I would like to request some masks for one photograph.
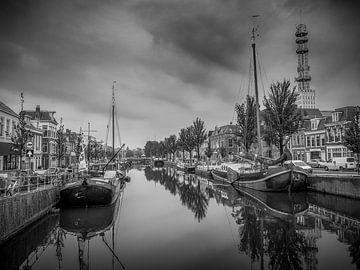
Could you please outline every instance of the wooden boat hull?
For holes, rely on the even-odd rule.
[[[239,194],[243,197],[247,199],[256,207],[264,210],[273,217],[283,219],[293,219],[294,216],[302,215],[309,209],[309,205],[304,195],[299,193],[295,193],[290,195],[286,193],[265,192],[252,189],[241,188],[243,189],[238,189]]]
[[[230,185],[231,181],[228,178],[227,172],[217,170],[213,170],[212,169],[211,174],[214,180],[222,183],[229,183]]]
[[[185,172],[186,173],[195,173],[195,166],[179,166],[177,165],[176,167],[177,169]]]
[[[154,163],[154,167],[163,167],[165,164],[166,163],[162,160],[154,160],[153,165]]]
[[[210,169],[208,170],[206,170],[195,168],[195,173],[196,175],[208,178],[212,178],[212,174]]]
[[[112,183],[106,183],[95,180],[89,179],[85,182],[81,180],[76,182],[67,184],[61,189],[60,194],[60,205],[63,207],[82,207],[103,206],[111,204],[115,202],[118,197],[120,193],[120,189],[125,185],[122,181],[118,179],[114,179]]]
[[[307,183],[307,173],[300,170],[283,168],[284,167],[280,167],[267,170],[263,172],[250,173],[240,174],[234,171],[229,168],[227,174],[227,178],[229,182],[231,182],[234,187],[238,189],[241,188],[248,188],[261,191],[276,191],[274,192],[283,191],[297,191],[306,189]]]
[[[64,229],[69,232],[76,233],[74,234],[92,233],[105,230],[111,226],[114,218],[115,208],[116,210],[116,204],[112,204],[107,206],[101,207],[94,207],[86,209],[82,208],[69,208],[60,210],[60,227]]]

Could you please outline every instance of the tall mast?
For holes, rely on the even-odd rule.
[[[116,81],[113,81],[112,92],[112,155],[116,154],[115,153],[114,140],[115,142],[115,126],[114,122],[115,116],[115,97],[114,93],[115,89],[115,85]]]
[[[251,40],[252,42],[253,61],[254,71],[254,79],[255,91],[256,111],[257,130],[258,150],[258,154],[261,155],[262,155],[261,139],[260,132],[260,109],[258,93],[257,75],[256,60],[256,52],[255,48],[256,46],[255,42],[255,38],[257,34],[257,29],[253,24]],[[253,17],[258,17],[258,15],[256,15],[251,17],[255,18]]]

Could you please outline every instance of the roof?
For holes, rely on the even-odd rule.
[[[14,112],[11,108],[6,105],[1,101],[0,102],[0,111],[6,112],[5,113],[13,116],[18,118],[19,116],[18,114]]]
[[[24,111],[25,115],[26,115],[30,116],[32,120],[37,120],[37,119],[41,121],[47,121],[52,122],[57,125],[58,124],[55,118],[54,117],[55,111],[40,111],[38,115],[36,114],[39,112],[33,111],[26,111],[28,110]]]
[[[231,124],[227,125],[226,125],[219,127],[215,127],[215,129],[211,135],[211,136],[215,136],[221,134],[234,134],[238,132],[239,132],[239,126]]]
[[[303,108],[299,108],[297,109],[302,116],[303,120],[304,119],[319,118],[323,116],[320,110],[316,108],[317,109]]]
[[[335,109],[335,112],[340,112],[342,113],[340,117],[339,122],[344,121],[351,121],[353,120],[355,116],[357,111],[357,107],[355,106],[348,106],[344,107]]]

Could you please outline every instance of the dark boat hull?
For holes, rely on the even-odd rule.
[[[228,178],[227,172],[221,171],[215,169],[211,171],[211,174],[214,180],[215,180],[222,183],[231,183],[231,182]]]
[[[275,168],[262,172],[240,174],[230,169],[226,172],[214,170],[212,174],[215,180],[231,183],[236,189],[244,188],[248,188],[261,191],[273,191],[277,192],[282,191],[297,191],[306,189],[307,179],[307,173],[297,170],[293,170],[280,167],[279,168]]]
[[[112,204],[107,206],[101,207],[94,207],[87,209],[79,208],[75,208],[61,209],[60,214],[60,227],[70,232],[78,234],[86,233],[86,234],[95,232],[105,230],[112,225],[113,220],[116,207],[116,204]]]
[[[83,181],[80,181],[67,184],[61,189],[60,194],[60,205],[63,207],[84,207],[99,206],[103,206],[111,204],[115,202],[120,193],[121,186],[125,184],[121,180],[117,179],[110,183],[103,183],[99,181],[93,180],[87,180],[85,184]]]
[[[195,166],[177,166],[176,168],[179,170],[184,171],[186,173],[195,173]]]
[[[154,167],[159,167],[157,168],[162,167],[165,165],[165,162],[162,160],[154,160],[153,165],[154,163]]]
[[[265,192],[259,191],[252,189],[248,189],[244,188],[242,189],[238,189],[239,194],[243,197],[248,199],[252,204],[258,208],[263,209],[269,214],[274,217],[282,219],[291,219],[295,216],[304,214],[308,209],[309,205],[304,194],[298,193],[292,194],[290,195],[286,193]]]

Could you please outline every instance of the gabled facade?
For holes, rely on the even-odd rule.
[[[19,115],[16,113],[4,103],[0,101],[0,170],[13,170],[19,168],[19,161],[13,150],[12,152],[12,146],[11,135],[13,134],[15,126],[19,123]]]
[[[239,126],[230,123],[230,124],[219,127],[216,126],[214,130],[209,138],[210,145],[212,150],[213,150],[213,154],[211,158],[213,160],[220,160],[221,158],[220,153],[220,149],[221,147],[225,148],[226,152],[226,156],[225,159],[231,158],[232,154],[237,153],[238,153],[239,149],[238,148],[237,141],[238,135],[240,131]]]
[[[353,106],[349,106],[336,109],[331,114],[331,121],[325,124],[326,143],[327,159],[331,159],[334,157],[349,157],[354,155],[344,144],[344,138],[345,130],[350,122],[353,120],[356,114],[357,107]]]
[[[34,126],[31,122],[31,118],[27,115],[25,115],[26,128],[30,130],[31,134],[31,138],[29,139],[33,144],[33,157],[26,157],[26,154],[22,161],[24,165],[21,167],[23,168],[35,170],[41,168],[42,168],[42,140],[43,134],[42,129]]]
[[[45,169],[52,167],[57,167],[58,163],[57,161],[56,146],[56,138],[57,122],[54,117],[55,111],[44,111],[40,110],[40,105],[37,105],[35,111],[28,110],[24,111],[25,115],[29,116],[31,124],[35,127],[41,129],[43,133],[42,146],[42,164]]]
[[[289,144],[289,148],[291,152],[294,160],[295,159],[306,161],[310,161],[311,152],[316,152],[319,150],[315,148],[317,144],[311,144],[311,137],[314,132],[316,133],[319,127],[320,119],[324,118],[323,117],[319,109],[311,108],[299,108],[298,110],[302,117],[301,125],[298,131],[292,135]],[[308,139],[310,142],[307,143]]]
[[[326,117],[322,118],[313,118],[309,121],[309,125],[304,133],[305,137],[305,150],[306,156],[304,161],[309,161],[312,159],[317,159],[326,160],[326,155],[325,132],[325,125],[330,119]]]

